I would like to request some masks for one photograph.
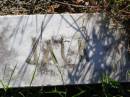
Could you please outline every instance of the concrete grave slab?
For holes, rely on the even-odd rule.
[[[125,56],[126,51],[124,47],[125,41],[122,37],[123,30],[119,28],[115,29],[112,22],[103,18],[106,17],[102,14],[97,13],[93,14],[87,14],[81,13],[83,14],[57,14],[35,15],[11,16],[0,16],[0,77],[1,83],[7,84],[11,87],[36,86],[56,85],[75,84],[79,84],[96,83],[100,82],[100,80],[103,74],[106,74],[115,79],[121,81],[127,81],[126,76],[125,76],[127,72]]]

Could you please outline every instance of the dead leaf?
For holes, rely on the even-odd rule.
[[[54,13],[54,9],[53,5],[49,5],[51,6],[48,6],[48,8],[47,12],[50,13]]]
[[[74,3],[78,5],[85,3],[84,0],[75,0]]]

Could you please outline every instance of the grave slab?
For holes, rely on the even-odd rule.
[[[114,23],[110,20],[105,19],[105,15],[100,13],[88,14],[83,13],[79,14],[65,14],[52,14],[38,15],[34,15],[8,16],[0,16],[0,80],[1,82],[0,87],[3,87],[2,83],[11,87],[37,86],[57,85],[78,84],[99,83],[103,75],[106,74],[116,80],[123,81],[127,81],[127,76],[126,78],[128,68],[126,68],[126,56],[125,41],[122,34],[124,31],[121,27],[115,28]]]

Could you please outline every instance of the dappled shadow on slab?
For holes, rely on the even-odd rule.
[[[93,19],[92,21],[90,17],[90,20],[86,20],[85,26],[86,28],[85,33],[86,31],[86,36],[88,36],[88,39],[83,36],[82,32],[81,30],[81,34],[85,39],[83,40],[87,40],[86,43],[86,48],[84,48],[84,55],[79,58],[81,58],[79,62],[76,66],[72,71],[68,73],[70,81],[70,83],[84,83],[89,82],[93,83],[98,82],[101,80],[102,76],[106,74],[106,75],[110,76],[115,79],[118,80],[122,81],[126,80],[126,73],[121,71],[126,70],[125,65],[125,60],[123,56],[125,55],[125,41],[122,35],[120,34],[124,33],[117,30],[119,29],[110,29],[111,25],[109,20],[102,20],[104,19],[99,20],[96,18],[92,18]],[[80,28],[77,23],[76,25],[75,19],[74,21],[77,28],[76,27],[75,29],[73,25],[69,25],[79,32],[80,32]],[[87,24],[87,22],[89,22],[91,21],[93,25],[89,27],[90,24]],[[96,25],[100,25],[97,31]],[[69,21],[65,20],[65,21],[69,23]],[[82,62],[85,60],[85,63]],[[91,17],[91,15],[89,16]]]

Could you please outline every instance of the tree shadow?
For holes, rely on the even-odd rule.
[[[126,79],[127,78],[122,76],[124,72],[121,71],[125,68],[125,61],[126,60],[122,59],[125,54],[125,49],[124,47],[120,48],[120,45],[124,45],[124,41],[121,37],[120,34],[121,34],[117,27],[117,29],[110,29],[111,25],[110,20],[103,20],[103,15],[101,13],[100,15],[96,15],[92,16],[93,15],[87,15],[88,19],[84,20],[87,21],[84,23],[85,33],[80,29],[84,27],[79,26],[75,19],[72,17],[71,17],[74,22],[73,26],[63,15],[62,17],[71,27],[81,34],[82,38],[86,41],[86,47],[84,50],[84,56],[81,56],[80,59],[79,63],[77,64],[76,65],[71,72],[69,70],[68,73],[68,79],[70,80],[70,84],[74,84],[77,83],[81,84],[88,83],[95,83],[100,82],[101,79],[103,74],[106,74],[111,77],[117,80],[122,81],[122,79]],[[96,27],[100,27],[98,31]],[[102,19],[98,19],[99,17],[102,18]],[[92,26],[88,26],[92,24]],[[88,36],[88,40],[87,38]],[[93,18],[94,17],[96,18]],[[101,26],[98,26],[99,25]]]

